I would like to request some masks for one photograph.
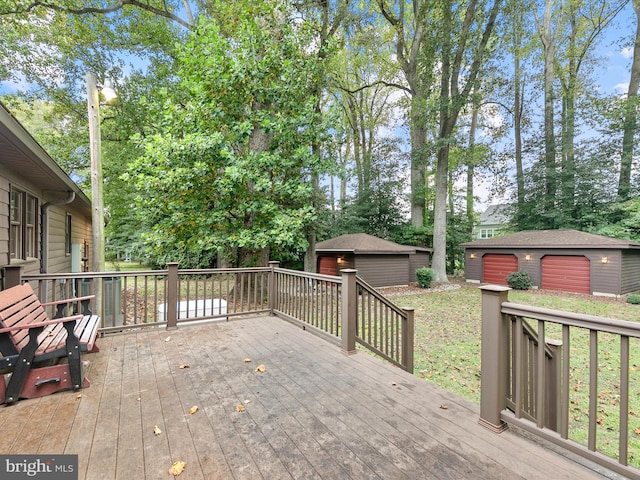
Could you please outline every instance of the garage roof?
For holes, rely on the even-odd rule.
[[[350,252],[356,254],[412,254],[418,251],[430,251],[433,249],[402,245],[367,234],[363,233],[358,234],[346,234],[316,244],[316,253],[343,252]]]
[[[558,230],[535,230],[525,231],[463,243],[459,246],[467,248],[480,248],[484,247],[503,248],[577,248],[633,249],[640,248],[640,243],[593,234],[570,229],[560,229]]]

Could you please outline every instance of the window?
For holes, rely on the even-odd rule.
[[[65,252],[67,255],[71,255],[72,245],[72,233],[71,235],[72,230],[71,225],[72,227],[72,218],[71,214],[67,213],[65,221]]]
[[[481,231],[480,238],[485,239],[494,237],[494,235],[495,229],[482,229]]]
[[[38,200],[34,197],[24,192],[12,188],[10,194],[10,255],[12,259],[20,259],[37,258],[38,234]]]

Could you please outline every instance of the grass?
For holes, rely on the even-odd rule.
[[[480,394],[481,294],[476,287],[465,285],[458,289],[419,295],[393,297],[394,304],[415,308],[415,371],[417,375],[455,394],[479,404]],[[615,336],[600,334],[598,339],[599,351],[598,361],[597,448],[614,459],[618,454],[619,397],[619,339]],[[509,301],[535,306],[632,321],[640,321],[640,306],[633,305],[607,298],[532,291],[509,291]],[[570,414],[570,438],[584,444],[587,442],[589,395],[589,331],[572,330],[571,339]],[[632,340],[630,366],[630,402],[629,463],[640,467],[640,342]],[[547,323],[547,337],[561,339],[560,333]]]

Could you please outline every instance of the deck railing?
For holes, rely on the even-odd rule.
[[[640,442],[637,438],[640,431],[640,388],[636,372],[640,367],[640,324],[631,322],[522,305],[508,302],[508,287],[489,285],[482,288],[482,341],[481,352],[482,374],[481,411],[480,423],[497,432],[503,431],[509,425],[517,426],[629,478],[640,478],[640,459],[632,453],[640,451]]]
[[[413,372],[413,310],[400,309],[356,276],[356,270],[344,270],[341,277],[316,274],[279,268],[278,262],[270,262],[269,267],[218,269],[180,269],[177,263],[169,264],[166,270],[95,272],[59,274],[20,275],[18,270],[5,277],[5,286],[10,287],[11,283],[30,282],[43,302],[89,295],[97,295],[90,305],[91,311],[99,314],[102,320],[101,333],[107,333],[129,329],[161,326],[171,328],[181,323],[259,314],[272,314],[293,322],[337,344],[347,353],[355,352],[357,343],[405,370]]]

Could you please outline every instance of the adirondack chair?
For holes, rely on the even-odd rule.
[[[0,372],[5,374],[0,376],[0,403],[13,404],[20,398],[35,398],[66,389],[77,389],[90,386],[82,371],[81,351],[94,352],[98,350],[96,342],[99,317],[88,312],[88,302],[93,296],[82,297],[41,304],[30,285],[26,283],[0,292]],[[49,319],[45,307],[51,305],[56,306],[62,313],[64,304],[84,302],[85,312],[67,317]]]

